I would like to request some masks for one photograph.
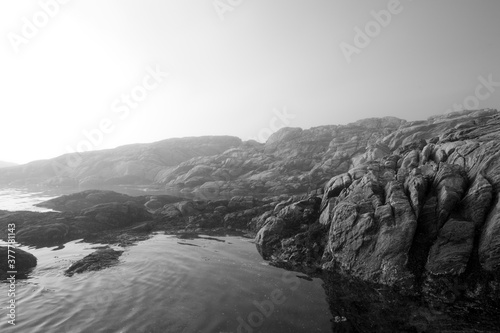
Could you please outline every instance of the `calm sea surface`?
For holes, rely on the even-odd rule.
[[[156,234],[149,239],[124,249],[119,265],[97,272],[89,272],[67,277],[62,272],[75,261],[93,252],[98,245],[75,241],[67,243],[63,249],[21,247],[38,257],[38,264],[28,280],[18,280],[16,287],[16,327],[8,324],[7,310],[8,304],[4,301],[0,305],[0,332],[56,333],[61,332],[268,332],[331,332],[331,316],[320,279],[305,280],[302,273],[285,271],[268,265],[261,258],[251,240],[239,237],[216,237],[203,236],[193,239],[183,239],[161,234]],[[57,195],[46,193],[28,193],[20,190],[12,191],[2,190],[0,194],[0,209],[15,210],[41,210],[31,205]],[[0,283],[0,300],[7,300],[8,284]]]

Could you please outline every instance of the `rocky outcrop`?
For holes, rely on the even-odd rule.
[[[69,241],[82,238],[91,241],[128,245],[143,238],[141,234],[148,234],[154,231],[177,232],[180,228],[193,231],[203,229],[208,233],[212,229],[222,229],[233,232],[252,229],[256,227],[252,222],[255,217],[275,207],[277,198],[269,197],[262,200],[249,196],[237,196],[227,200],[216,200],[210,201],[190,200],[164,195],[134,197],[110,191],[90,190],[59,197],[43,202],[38,206],[60,209],[60,211],[44,212],[16,212],[0,211],[0,238],[7,238],[7,225],[16,223],[16,240],[24,245],[37,246],[52,246],[61,245]],[[156,206],[151,208],[151,201],[156,201]],[[281,199],[288,197],[282,195]]]
[[[341,268],[363,279],[389,284],[400,282],[410,277],[406,266],[408,259],[408,252],[416,229],[417,221],[411,206],[404,193],[403,185],[396,180],[383,185],[371,173],[351,185],[351,191],[346,191],[346,197],[337,199],[343,201],[335,207],[331,221],[326,255],[332,257],[334,261],[340,264]]]
[[[119,263],[119,258],[124,251],[117,251],[108,247],[98,250],[88,255],[82,259],[72,264],[69,268],[65,270],[64,274],[71,277],[75,274],[90,271],[98,271],[115,265]]]
[[[58,211],[70,211],[75,212],[92,207],[99,204],[114,203],[119,203],[134,202],[139,205],[144,205],[148,210],[153,211],[162,207],[168,203],[174,203],[182,200],[182,198],[168,195],[142,196],[131,196],[113,191],[91,190],[84,191],[58,197],[37,204],[35,206],[47,208]]]
[[[227,230],[250,229],[256,232],[255,243],[263,258],[278,266],[314,274],[321,272],[351,279],[369,290],[361,299],[378,300],[378,286],[395,290],[417,302],[418,313],[427,315],[421,304],[428,309],[442,308],[438,321],[449,326],[431,326],[436,329],[471,328],[462,321],[482,311],[491,314],[500,308],[500,116],[497,111],[488,109],[453,113],[416,122],[407,122],[394,118],[372,118],[341,126],[322,126],[309,129],[285,128],[274,133],[264,145],[254,142],[233,142],[217,152],[196,154],[164,167],[148,179],[183,198],[155,196],[133,198],[106,192],[90,192],[51,201],[50,205],[63,211],[38,214],[0,212],[0,225],[20,219],[18,240],[36,245],[43,239],[52,244],[95,234],[118,235],[155,231],[191,233],[210,229]],[[362,318],[367,321],[366,329],[379,329],[367,316],[384,317],[379,307],[368,307]],[[362,312],[359,305],[345,304],[351,316]],[[348,296],[327,284],[326,289],[331,295]],[[416,319],[406,313],[399,318]],[[358,329],[350,322],[346,329]]]
[[[112,191],[91,190],[84,191],[58,197],[36,204],[36,206],[41,207],[48,208],[56,211],[77,213],[83,210],[87,210],[98,205],[111,204],[115,204],[119,203],[139,206],[145,208],[148,212],[153,213],[161,209],[165,206],[171,204],[181,205],[182,201],[186,202],[183,198],[167,195],[139,196],[132,196]],[[110,207],[110,211],[118,209],[118,205],[114,207]],[[88,212],[81,215],[90,214]],[[127,220],[128,216],[123,218]]]
[[[2,212],[0,215],[0,238],[6,239],[7,235],[6,231],[9,224],[16,224],[16,241],[24,245],[37,246],[54,246],[63,244],[69,241],[88,237],[95,234],[104,233],[113,230],[127,228],[132,228],[142,222],[151,221],[154,217],[143,207],[139,206],[134,202],[128,202],[124,203],[110,203],[97,205],[77,212],[48,212],[44,213],[34,212]]]
[[[430,304],[444,304],[456,314],[469,312],[479,304],[496,307],[500,306],[500,232],[498,196],[500,189],[500,116],[496,111],[485,110],[459,113],[453,116],[433,118],[425,122],[400,124],[400,128],[368,144],[362,157],[351,158],[349,168],[332,171],[331,179],[326,181],[322,196],[312,196],[322,201],[316,209],[311,207],[315,220],[304,218],[293,223],[286,221],[274,212],[265,212],[265,222],[255,238],[257,248],[264,258],[279,266],[310,271],[315,269],[340,272],[367,282],[391,286],[404,293],[420,297]],[[291,207],[297,203],[292,201],[281,207],[280,212]],[[369,153],[374,147],[386,147],[373,154]]]
[[[0,262],[0,281],[9,278],[13,273],[6,273],[10,271],[15,271],[15,278],[25,278],[28,273],[37,265],[37,258],[32,254],[20,249],[15,247],[11,247],[9,253],[9,247],[5,246],[0,246],[0,256],[2,259]],[[13,262],[13,266],[9,268],[10,264],[8,259],[14,260]],[[13,256],[8,258],[8,254],[9,255]]]
[[[357,165],[369,159],[382,156],[389,151],[386,145],[377,143],[378,139],[395,130],[406,121],[394,118],[374,118],[342,126],[323,126],[304,130],[297,128],[283,128],[272,135],[265,144],[250,145],[244,144],[237,148],[231,149],[220,155],[194,159],[182,163],[165,178],[165,186],[169,189],[193,195],[203,199],[213,199],[217,197],[230,197],[240,195],[264,196],[269,195],[313,193],[331,178],[332,173],[347,172],[353,165]],[[191,170],[195,170],[198,175],[200,166],[203,171],[202,179],[191,176]]]
[[[281,247],[281,240],[296,234],[302,229],[306,228],[317,219],[317,214],[320,202],[318,198],[311,198],[306,200],[302,200],[284,207],[273,215],[268,217],[257,234],[255,241],[258,249],[264,259],[269,259],[276,247],[280,250],[286,249],[287,246]]]

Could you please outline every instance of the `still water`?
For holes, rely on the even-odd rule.
[[[28,280],[18,281],[16,294],[17,304],[17,323],[14,332],[328,332],[331,326],[330,321],[331,317],[320,280],[314,279],[310,281],[300,278],[303,274],[285,271],[266,265],[255,250],[255,246],[247,239],[236,237],[181,239],[157,233],[150,239],[125,249],[119,265],[102,271],[77,274],[72,277],[63,276],[63,271],[74,261],[90,253],[96,245],[74,242],[67,243],[64,249],[54,251],[50,248],[26,249],[38,257],[38,265]],[[4,318],[0,324],[0,331],[6,332],[13,328],[9,326]],[[7,295],[8,284],[0,284],[0,294]],[[7,313],[6,304],[2,304],[2,312]]]
[[[45,208],[35,207],[34,205],[58,196],[47,192],[37,191],[32,191],[25,189],[0,188],[0,210],[19,211],[25,210],[28,211],[38,211],[42,212],[51,210]]]
[[[125,249],[117,266],[96,272],[88,272],[67,277],[63,273],[73,262],[93,252],[98,245],[75,241],[67,243],[63,249],[21,247],[38,257],[38,264],[28,280],[18,280],[16,287],[16,326],[9,325],[7,315],[0,315],[0,332],[56,333],[61,332],[214,332],[331,332],[331,317],[321,279],[306,279],[302,273],[285,271],[268,265],[261,258],[251,240],[240,237],[214,237],[204,236],[192,239],[180,239],[170,235],[156,234],[149,239]],[[30,208],[29,203],[42,201],[37,194],[28,197],[26,193],[19,195],[11,193],[9,202],[25,202],[25,208]],[[6,299],[8,285],[3,282],[0,286],[0,300]],[[2,301],[0,313],[6,314],[8,304]],[[1,198],[10,197],[4,193]],[[0,209],[6,209],[5,203]]]

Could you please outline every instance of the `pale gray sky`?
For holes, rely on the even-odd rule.
[[[48,4],[44,13],[38,1],[11,0],[0,3],[0,79],[1,99],[0,160],[22,163],[37,159],[50,158],[77,149],[103,149],[136,142],[150,142],[173,137],[208,135],[234,135],[243,138],[265,139],[269,132],[283,125],[306,128],[330,124],[343,124],[363,118],[389,115],[411,120],[421,119],[453,109],[455,104],[484,107],[500,108],[500,2],[496,0],[400,0],[339,1],[327,0],[78,0],[40,0]],[[355,32],[357,26],[364,34],[368,28],[369,43]],[[381,16],[379,24],[372,13],[383,11],[391,16]],[[128,107],[122,96],[135,93]],[[92,133],[91,141],[84,135],[84,131]],[[292,115],[282,119],[276,113]],[[157,81],[149,76],[156,71]]]

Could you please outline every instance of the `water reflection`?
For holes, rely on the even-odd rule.
[[[96,245],[74,242],[67,243],[64,248],[55,251],[51,248],[27,249],[38,257],[39,264],[28,281],[20,282],[18,287],[19,313],[16,330],[26,332],[218,332],[246,332],[250,329],[256,332],[328,332],[331,328],[330,315],[320,279],[303,280],[297,277],[304,274],[286,271],[268,265],[262,261],[253,244],[247,239],[239,237],[211,237],[202,235],[187,242],[197,246],[178,246],[179,238],[160,234],[127,249],[120,259],[120,265],[101,271],[76,274],[70,278],[63,275],[63,271],[73,262],[95,250]],[[0,321],[0,330],[6,329],[6,323]],[[0,293],[4,292],[5,285],[0,285]]]

